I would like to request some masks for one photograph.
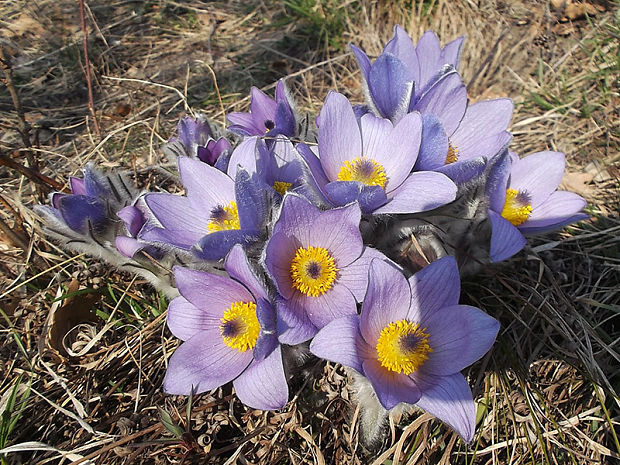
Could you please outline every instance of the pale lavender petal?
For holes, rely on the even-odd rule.
[[[242,246],[238,244],[233,247],[226,258],[225,265],[226,271],[230,277],[242,283],[253,295],[257,299],[261,298],[268,299],[268,294],[263,283],[258,278],[252,268],[244,251]]]
[[[538,205],[533,208],[532,212],[527,221],[523,223],[520,227],[544,227],[559,223],[579,212],[586,206],[587,202],[580,196],[574,193],[565,191],[555,191],[543,203]]]
[[[317,297],[304,296],[301,302],[310,320],[314,326],[320,329],[330,322],[343,316],[357,314],[357,306],[355,298],[351,292],[346,286],[342,285],[336,280],[332,288],[324,294]]]
[[[363,50],[352,44],[349,45],[355,56],[357,60],[361,70],[363,79],[367,81],[371,66],[371,63],[368,57]]]
[[[302,158],[308,167],[310,171],[312,179],[315,181],[318,188],[323,189],[325,185],[329,182],[325,173],[322,168],[320,160],[310,147],[303,143],[297,144],[297,149]]]
[[[389,194],[393,196],[389,202],[383,206],[374,211],[375,214],[391,213],[413,213],[431,210],[451,202],[456,198],[457,189],[455,184],[445,175],[437,172],[422,171],[411,173],[409,176],[399,187]]]
[[[127,230],[131,236],[135,237],[138,233],[143,225],[145,221],[141,211],[137,207],[133,206],[128,206],[123,208],[116,213],[119,218],[125,223]]]
[[[457,73],[453,72],[444,75],[426,92],[414,106],[414,109],[419,111],[423,114],[432,114],[438,117],[441,121],[447,133],[452,134],[459,125],[467,107],[467,98],[465,86]]]
[[[318,332],[314,337],[310,345],[310,351],[318,357],[352,368],[363,374],[362,367],[362,360],[358,351],[357,346],[361,337],[359,330],[359,315],[349,315],[335,320],[329,323]]]
[[[473,158],[482,157],[490,158],[507,148],[512,139],[512,134],[506,131],[487,137],[483,137],[479,136],[477,140],[470,140],[471,144],[465,145],[466,146],[455,144],[454,146],[458,151],[457,155],[459,161],[466,161]]]
[[[507,130],[509,124],[512,117],[513,109],[513,105],[512,100],[506,98],[500,99],[481,101],[468,106],[464,116],[458,128],[450,137],[451,141],[462,151],[478,145],[481,136],[487,137],[501,133]],[[476,156],[481,156],[484,154],[480,154]]]
[[[174,299],[169,303],[166,322],[172,334],[183,341],[187,341],[197,333],[214,328],[219,328],[222,315],[215,315],[197,307],[180,295]]]
[[[158,241],[169,242],[180,247],[188,249],[208,232],[208,217],[200,215],[203,212],[197,212],[188,198],[176,195],[161,193],[152,193],[145,196],[145,202],[165,230],[165,232],[150,228],[148,224],[139,234],[139,238],[148,241]],[[204,212],[205,216],[210,212]]]
[[[258,135],[262,135],[266,132],[263,124],[258,124],[255,118],[251,113],[243,112],[232,112],[227,115],[227,119],[232,125],[228,127],[228,130],[235,133],[247,136]]]
[[[306,199],[296,194],[287,193],[284,198],[279,216],[274,227],[274,234],[281,233],[287,236],[296,238],[303,247],[310,245],[311,237],[310,231],[312,226],[322,212]]]
[[[254,409],[267,410],[276,410],[285,406],[288,400],[288,387],[284,371],[281,349],[278,346],[268,357],[261,361],[253,361],[244,372],[232,382],[236,393],[240,400],[246,405]]]
[[[465,38],[462,36],[452,41],[445,46],[442,51],[440,57],[440,64],[450,64],[456,69],[459,63],[461,48]]]
[[[338,179],[338,175],[343,165],[344,161],[353,159],[362,155],[362,143],[359,126],[351,105],[344,95],[331,91],[327,97],[320,113],[321,124],[319,128],[318,140],[321,165],[328,179],[333,181]]]
[[[252,360],[252,351],[240,352],[225,345],[218,327],[207,330],[201,331],[180,346],[171,357],[164,381],[164,389],[168,394],[183,395],[189,395],[193,389],[196,394],[216,388],[231,381],[244,371]]]
[[[339,283],[348,287],[355,297],[358,302],[361,302],[364,298],[367,288],[370,264],[373,259],[378,259],[388,262],[389,260],[383,253],[370,247],[364,247],[363,252],[359,258],[352,263],[345,267],[340,269],[338,279]]]
[[[422,117],[423,120],[420,149],[414,168],[415,171],[434,170],[445,165],[449,147],[449,141],[445,130],[439,119],[433,115],[427,114]]]
[[[513,164],[511,171],[509,186],[514,189],[527,192],[531,199],[531,204],[534,209],[545,201],[557,188],[561,181],[564,172],[565,164],[565,158],[564,153],[545,151],[532,154],[520,159]]]
[[[410,277],[408,281],[411,291],[412,296],[410,309],[407,315],[407,319],[418,322],[424,321],[427,316],[436,312],[443,307],[457,305],[460,297],[460,279],[458,267],[455,259],[451,256],[446,256],[431,263]]]
[[[265,123],[265,122],[270,121],[275,123],[275,116],[277,104],[274,99],[272,99],[259,89],[255,87],[251,87],[251,98],[250,109],[257,126],[261,124],[263,125],[263,130],[267,129]]]
[[[499,262],[507,259],[517,253],[525,247],[526,243],[526,239],[518,229],[508,221],[495,212],[489,209],[488,212],[491,223],[492,231],[489,256],[490,255],[491,262]]]
[[[115,236],[115,245],[118,251],[123,255],[128,258],[132,258],[136,253],[148,245],[135,239],[131,237],[125,236]]]
[[[411,171],[416,161],[422,135],[422,119],[419,113],[415,112],[406,115],[394,126],[387,120],[378,118],[371,114],[364,115],[360,121],[362,133],[364,156],[373,159],[383,167],[388,179],[386,189],[388,193],[398,187],[407,177]]]
[[[394,33],[393,37],[386,45],[383,52],[391,53],[400,59],[408,68],[417,87],[419,86],[420,76],[420,66],[417,52],[412,40],[405,30],[401,26],[397,25],[394,28]]]
[[[456,373],[450,376],[433,378],[421,384],[422,395],[416,405],[441,420],[452,428],[468,443],[472,441],[475,430],[476,409],[468,383],[460,373]]]
[[[190,200],[195,209],[207,217],[213,208],[219,205],[226,205],[235,200],[234,187],[234,181],[224,173],[214,167],[210,166],[199,160],[186,157],[179,157],[178,162],[181,181],[186,190],[186,195]]]
[[[522,234],[539,234],[556,230],[560,229],[568,225],[581,221],[589,219],[591,217],[587,214],[583,213],[579,213],[574,215],[565,217],[559,221],[557,221],[551,224],[547,224],[539,226],[531,227],[518,227]],[[545,222],[541,221],[541,225]]]
[[[255,300],[248,290],[241,284],[227,277],[201,271],[184,268],[177,266],[173,268],[176,286],[179,290],[180,294],[193,304],[193,305],[214,318],[221,318],[226,310],[235,302],[254,302]]]
[[[231,179],[235,179],[237,171],[239,166],[249,173],[252,174],[257,172],[256,161],[256,154],[258,137],[256,136],[244,139],[233,151],[228,164],[227,173]]]
[[[286,299],[290,299],[294,292],[291,276],[290,267],[298,248],[303,246],[293,237],[288,236],[282,232],[274,232],[267,244],[265,255],[265,264],[268,271],[275,283],[278,292]]]
[[[362,304],[360,330],[365,341],[372,346],[375,346],[381,332],[389,323],[406,318],[411,301],[411,291],[404,275],[395,267],[381,260],[374,260],[370,263],[367,293]]]
[[[362,252],[363,246],[361,235],[359,229],[359,224],[361,217],[361,212],[359,207],[355,202],[344,207],[328,210],[322,213],[315,221],[311,228],[309,245],[324,248],[328,250],[336,262],[338,268],[345,267],[358,258]]]
[[[372,65],[368,77],[368,86],[372,101],[381,115],[394,121],[398,121],[407,112],[413,90],[413,77],[404,64],[394,55],[387,53],[382,53],[375,61]]]
[[[427,312],[419,323],[429,335],[428,343],[432,350],[422,367],[423,372],[441,376],[446,376],[459,372],[479,359],[490,349],[496,338],[499,328],[499,322],[478,308],[465,305],[456,305],[437,309],[433,312]]]
[[[300,294],[296,294],[290,299],[277,299],[278,330],[280,342],[285,344],[294,345],[304,342],[310,339],[317,333],[318,329],[310,320],[304,307],[305,299]]]
[[[433,31],[426,31],[419,40],[416,46],[416,50],[420,66],[419,86],[422,88],[431,80],[439,70],[442,63],[439,63],[441,52],[441,46],[438,38]]]
[[[87,193],[85,184],[84,179],[74,177],[70,177],[69,181],[70,181],[71,190],[72,194],[77,195],[87,195]]]
[[[411,404],[418,402],[421,396],[421,392],[412,379],[403,374],[393,372],[381,366],[377,360],[365,359],[362,365],[364,373],[372,384],[379,401],[384,408],[389,410],[396,406],[400,402]]]

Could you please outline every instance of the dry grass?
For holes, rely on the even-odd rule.
[[[221,123],[224,113],[245,107],[250,85],[266,88],[287,73],[301,109],[316,112],[328,90],[335,88],[361,101],[358,71],[344,45],[353,41],[376,54],[396,23],[404,25],[414,37],[433,27],[444,41],[467,34],[461,70],[473,100],[509,95],[516,103],[513,150],[522,153],[549,149],[565,151],[569,164],[566,186],[589,199],[592,220],[544,239],[534,239],[524,254],[463,284],[463,301],[480,306],[501,320],[501,334],[491,353],[467,371],[478,405],[479,421],[475,443],[467,447],[450,430],[423,414],[393,427],[380,451],[367,452],[358,443],[357,416],[350,401],[342,368],[312,362],[293,388],[294,400],[280,412],[249,411],[233,396],[230,385],[192,399],[188,417],[188,398],[165,396],[160,389],[167,360],[178,344],[165,327],[166,301],[147,286],[86,257],[72,257],[44,238],[30,207],[38,202],[36,185],[9,169],[0,170],[1,221],[8,229],[0,239],[1,292],[0,387],[0,448],[35,441],[46,444],[48,450],[7,454],[4,463],[121,463],[402,464],[586,464],[617,463],[620,458],[619,405],[620,220],[618,216],[620,21],[617,2],[600,2],[598,15],[565,23],[547,2],[457,1],[395,2],[388,8],[381,2],[291,1],[288,9],[278,2],[88,1],[87,18],[92,27],[89,43],[99,136],[90,117],[82,63],[78,1],[68,0],[13,1],[0,5],[0,42],[12,59],[14,78],[31,131],[32,146],[26,148],[18,133],[19,119],[7,92],[0,93],[0,152],[23,164],[27,154],[37,159],[42,173],[64,185],[90,159],[102,166],[130,169],[141,186],[157,190],[161,177],[155,168],[168,163],[157,147],[172,134],[180,114],[200,110]],[[162,422],[158,408],[162,408],[186,433]]]

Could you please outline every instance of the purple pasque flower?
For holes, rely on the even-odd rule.
[[[260,184],[244,170],[238,170],[234,181],[220,170],[196,160],[180,156],[178,163],[181,181],[186,191],[186,196],[182,196],[164,193],[150,193],[145,196],[145,202],[154,217],[142,229],[137,237],[141,240],[163,246],[170,246],[189,251],[200,258],[207,260],[218,260],[224,257],[235,244],[247,244],[257,239],[262,232],[268,208],[268,199]]]
[[[449,44],[442,50],[436,35],[431,30],[424,34],[416,47],[411,39],[400,26],[395,26],[394,36],[386,45],[381,55],[372,64],[366,54],[356,46],[350,45],[361,68],[368,104],[375,113],[397,123],[408,112],[417,110],[424,114],[426,107],[438,106],[438,96],[448,96],[456,92],[461,97],[460,106],[464,108],[466,103],[465,88],[455,70],[457,65],[463,38],[457,39]],[[453,110],[447,114],[452,114],[454,120],[463,114]],[[434,93],[428,90],[437,86]]]
[[[478,159],[483,158],[488,160],[506,148],[512,138],[507,129],[512,117],[513,105],[511,99],[504,98],[477,102],[467,106],[464,114],[457,127],[448,133],[441,118],[433,114],[424,114],[423,119],[422,141],[419,155],[415,166],[415,170],[430,170],[442,172],[458,184],[466,182],[476,175],[484,166]]]
[[[50,195],[51,206],[42,206],[38,210],[62,229],[67,228],[74,233],[103,237],[114,224],[114,213],[132,201],[134,194],[133,188],[129,186],[123,176],[117,174],[103,175],[89,163],[84,169],[84,178],[70,177],[70,184],[72,193],[68,194],[56,192]]]
[[[158,259],[163,256],[163,251],[157,247],[137,239],[142,227],[147,223],[150,213],[144,201],[144,196],[140,196],[133,204],[119,210],[116,214],[123,222],[125,234],[118,234],[115,238],[115,245],[117,250],[124,256],[128,258],[132,258],[139,252],[143,250],[148,253],[151,257]]]
[[[276,328],[276,316],[265,286],[253,271],[241,246],[236,244],[226,258],[225,267],[229,277],[178,267],[174,268],[176,283],[181,295],[170,302],[168,309],[167,322],[169,328],[175,336],[184,341],[171,357],[164,381],[164,390],[171,394],[189,395],[192,391],[198,393],[210,390],[232,381],[237,395],[242,402],[252,408],[271,410],[282,408],[288,400],[288,390]]]
[[[272,235],[267,243],[264,254],[264,264],[275,284],[279,294],[277,305],[280,328],[280,343],[295,344],[308,340],[323,326],[337,317],[357,314],[357,301],[361,301],[366,285],[370,260],[374,258],[386,258],[380,252],[364,246],[359,229],[361,214],[359,207],[356,203],[326,211],[321,211],[305,198],[293,193],[287,193],[284,198],[279,217],[274,226]]]
[[[251,175],[255,175],[261,183],[279,199],[287,192],[297,192],[312,200],[320,201],[322,197],[314,179],[310,174],[309,169],[295,146],[287,137],[280,135],[271,140],[269,145],[259,135],[246,138],[236,147],[231,156],[227,172],[230,177],[234,178],[238,169],[241,168],[245,170]]]
[[[505,260],[522,249],[526,241],[522,234],[532,234],[548,232],[587,218],[588,214],[581,213],[587,202],[580,196],[574,193],[563,191],[557,191],[565,169],[565,154],[558,152],[544,151],[531,154],[520,159],[516,154],[506,152],[492,168],[487,187],[487,194],[489,198],[489,217],[492,229],[490,252],[491,261],[495,262]]]
[[[467,442],[472,441],[475,425],[475,407],[469,386],[460,371],[482,357],[494,343],[499,327],[498,321],[473,306],[459,305],[460,282],[457,265],[453,257],[445,257],[430,264],[407,280],[394,265],[374,259],[370,266],[368,288],[362,306],[361,315],[349,315],[333,321],[320,330],[311,343],[310,349],[315,355],[351,367],[369,380],[382,406],[388,411],[401,402],[417,405],[449,425]]]
[[[244,136],[265,136],[272,137],[281,134],[292,137],[297,133],[297,125],[292,105],[289,99],[284,81],[281,78],[276,85],[275,100],[270,98],[266,94],[256,87],[252,87],[251,91],[250,112],[233,112],[226,116],[231,124],[228,128],[230,131]]]
[[[230,142],[224,138],[214,139],[212,130],[205,116],[199,115],[197,118],[187,117],[181,119],[177,126],[177,132],[178,136],[171,139],[164,147],[164,151],[172,153],[178,157],[185,156],[192,158],[197,158],[206,163],[223,171],[226,169],[227,159],[232,149]]]
[[[358,201],[364,214],[400,213],[412,213],[429,210],[453,201],[456,195],[456,186],[444,174],[433,172],[411,172],[417,158],[422,132],[422,117],[416,112],[407,114],[394,126],[389,120],[367,113],[358,121],[348,100],[341,93],[329,92],[321,112],[318,136],[318,158],[309,150],[300,149],[312,171],[318,185],[332,204],[339,206]]]

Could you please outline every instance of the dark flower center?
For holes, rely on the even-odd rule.
[[[220,327],[221,335],[224,337],[234,338],[239,334],[242,328],[238,320],[237,319],[234,319],[223,322]]]
[[[321,268],[320,264],[315,261],[312,261],[307,264],[306,269],[306,274],[313,279],[318,279],[318,278],[321,274]]]
[[[267,130],[271,130],[275,128],[275,124],[273,120],[266,120],[265,119],[264,124]]]

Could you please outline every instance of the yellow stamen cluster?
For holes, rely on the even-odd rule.
[[[517,190],[508,187],[506,194],[506,198],[504,206],[500,215],[503,217],[515,226],[518,226],[522,224],[528,219],[532,212],[532,207],[530,203],[520,198],[521,197],[528,197],[524,194],[520,194]]]
[[[290,270],[293,287],[308,296],[316,297],[321,295],[331,289],[336,278],[338,271],[334,259],[326,248],[310,246],[306,248],[302,247],[298,248],[290,266]]]
[[[447,153],[445,162],[446,166],[448,164],[454,163],[459,160],[458,159],[458,148],[454,146],[450,141],[449,144],[448,151]]]
[[[408,375],[415,371],[428,359],[428,354],[433,351],[428,342],[429,335],[424,328],[420,329],[418,324],[404,319],[391,323],[383,328],[377,342],[376,348],[379,362],[384,367],[391,371]]]
[[[232,201],[226,206],[219,206],[214,209],[207,227],[209,233],[226,230],[233,230],[240,229],[240,225],[238,212],[236,202]]]
[[[387,177],[383,166],[370,158],[363,157],[359,157],[349,161],[344,161],[337,178],[342,181],[357,181],[370,186],[380,186],[384,190],[387,182]]]
[[[287,182],[281,181],[275,181],[273,187],[275,191],[282,195],[283,195],[291,188],[292,184]]]
[[[241,352],[244,352],[249,349],[253,349],[259,336],[260,326],[256,313],[256,304],[253,302],[234,302],[224,314],[220,321],[220,332],[226,345]]]

